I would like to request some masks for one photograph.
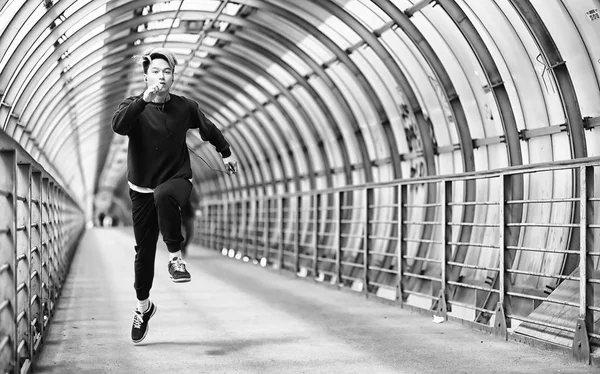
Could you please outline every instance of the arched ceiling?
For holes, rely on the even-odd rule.
[[[0,0],[0,127],[68,187],[83,204],[91,208],[94,196],[104,196],[105,204],[125,180],[127,138],[112,134],[110,120],[121,99],[144,90],[142,69],[133,57],[150,47],[163,46],[175,51],[179,62],[172,92],[195,99],[210,119],[226,134],[240,163],[240,173],[231,176],[211,170],[222,167],[219,155],[195,133],[188,133],[195,182],[207,197],[224,194],[261,195],[466,171],[475,171],[521,164],[598,155],[597,117],[600,113],[600,55],[599,0],[338,0],[152,1]]]

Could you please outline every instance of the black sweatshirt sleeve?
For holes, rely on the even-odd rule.
[[[122,135],[128,135],[132,127],[138,122],[138,117],[142,112],[147,104],[141,96],[134,96],[126,98],[119,106],[112,119],[112,128],[115,133]]]
[[[231,156],[230,146],[220,130],[207,118],[194,101],[190,100],[193,104],[193,112],[192,116],[194,124],[198,127],[201,138],[205,141],[209,141],[215,147],[217,152],[221,153],[223,158]]]

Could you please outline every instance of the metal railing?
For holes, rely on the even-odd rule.
[[[33,360],[40,349],[66,275],[77,240],[84,229],[84,220],[82,211],[64,189],[18,145],[4,134],[0,134],[0,373],[29,373]]]
[[[594,300],[594,287],[600,283],[600,272],[596,272],[600,250],[592,244],[599,234],[600,218],[594,215],[594,208],[600,200],[594,184],[600,158],[575,160],[439,177],[430,177],[309,192],[228,200],[204,200],[201,207],[203,213],[197,222],[199,243],[241,260],[292,272],[298,275],[400,304],[423,309],[445,319],[461,320],[502,337],[526,341],[545,341],[558,348],[570,350],[576,358],[590,363],[590,345],[599,343],[600,333],[593,323],[593,313],[600,310]]]

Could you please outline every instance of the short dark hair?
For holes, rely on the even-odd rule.
[[[171,69],[175,72],[175,67],[177,64],[177,60],[172,52],[165,48],[154,48],[149,50],[142,54],[141,59],[142,57],[142,65],[144,73],[147,74],[151,61],[155,59],[161,59],[167,62]]]

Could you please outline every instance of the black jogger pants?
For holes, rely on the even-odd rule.
[[[184,239],[181,233],[181,218],[180,207],[187,203],[191,192],[192,185],[190,181],[180,178],[175,178],[167,181],[155,188],[154,193],[140,193],[130,189],[129,191],[132,204],[132,214],[134,234],[136,242],[135,249],[134,273],[135,277],[134,286],[138,300],[148,299],[154,276],[155,257],[159,233],[163,234],[163,239],[168,248],[169,252],[178,252]]]

